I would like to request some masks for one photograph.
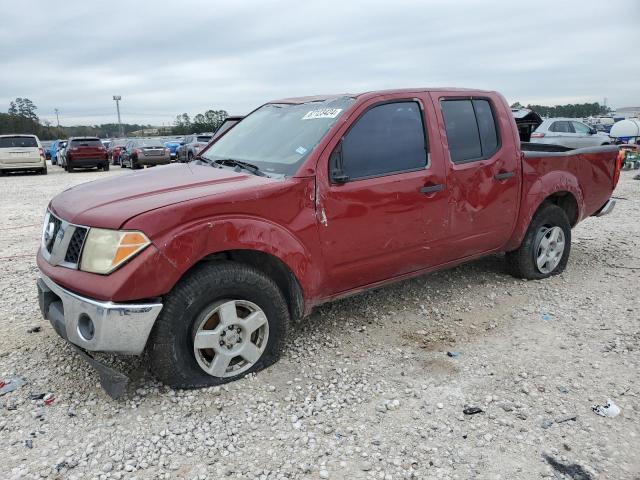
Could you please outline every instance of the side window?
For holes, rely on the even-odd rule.
[[[573,133],[573,129],[571,127],[569,122],[567,121],[556,121],[550,126],[549,130],[553,132],[560,133]]]
[[[380,105],[372,108],[364,113],[349,130],[342,142],[342,170],[349,179],[370,177],[423,168],[427,165],[427,155],[426,142],[421,110],[416,102],[407,101]]]
[[[455,163],[461,163],[491,157],[499,149],[499,139],[494,116],[490,101],[483,99],[454,99],[440,101],[443,115],[451,160]]]
[[[473,101],[480,138],[482,152],[482,156],[486,158],[491,156],[499,149],[499,142],[494,115],[490,104],[488,100],[481,99],[473,100]]]
[[[586,125],[580,122],[571,122],[573,126],[575,133],[586,135],[591,133],[591,129]]]

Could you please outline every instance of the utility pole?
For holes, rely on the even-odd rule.
[[[55,108],[54,111],[56,115],[57,121],[57,127],[60,128],[59,115],[59,109],[57,108]]]
[[[118,121],[120,136],[124,138],[124,134],[121,122],[120,112],[119,105],[119,101],[121,100],[121,96],[119,95],[115,95],[114,94],[113,99],[116,103]]]

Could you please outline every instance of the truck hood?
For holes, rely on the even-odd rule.
[[[49,207],[57,216],[73,224],[95,227],[116,229],[121,227],[126,221],[144,212],[171,205],[208,196],[215,196],[244,189],[255,189],[278,180],[241,173],[228,169],[220,169],[205,165],[183,164],[172,164],[106,179],[86,183],[70,188],[53,198]]]

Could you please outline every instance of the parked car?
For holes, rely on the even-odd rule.
[[[37,136],[29,134],[16,134],[14,135],[0,135],[0,175],[9,171],[36,171],[43,174],[47,174],[47,167],[45,153]]]
[[[176,160],[180,162],[190,162],[198,153],[201,149],[205,147],[212,138],[212,134],[194,134],[186,137],[180,144],[176,151]]]
[[[537,129],[531,135],[530,142],[548,144],[559,145],[572,148],[580,148],[592,146],[608,145],[612,143],[608,135],[603,133],[599,133],[596,129],[589,126],[582,122],[566,118],[551,118],[543,121]]]
[[[50,141],[43,141],[42,140],[41,145],[44,151],[46,160],[50,160],[52,158],[51,155],[50,150],[54,142],[55,141],[48,140]]]
[[[109,164],[107,156],[107,151],[98,137],[71,137],[68,142],[64,155],[64,167],[67,172],[72,172],[77,168],[97,168],[105,171],[109,171]]]
[[[112,140],[110,139],[102,139],[101,142],[105,148],[106,149],[108,150],[110,147],[112,143]]]
[[[76,186],[53,197],[45,217],[42,244],[37,256],[39,301],[43,316],[101,372],[114,372],[84,352],[101,351],[140,355],[146,350],[152,371],[166,384],[185,389],[229,382],[274,363],[283,347],[290,322],[308,315],[314,306],[362,291],[505,251],[508,268],[518,278],[541,279],[562,273],[569,259],[572,227],[588,217],[608,214],[616,203],[610,198],[620,176],[617,146],[573,150],[553,145],[522,143],[506,100],[496,92],[460,89],[407,89],[338,96],[297,98],[265,104],[243,119],[193,162]]]
[[[51,164],[54,165],[58,164],[57,163],[57,155],[58,145],[60,142],[60,140],[54,140],[56,141],[52,141],[49,147],[45,149],[45,153],[47,154],[47,158],[51,160]]]
[[[177,157],[177,150],[180,146],[184,139],[174,139],[164,142],[164,146],[169,149],[171,161],[175,161]]]
[[[68,142],[67,140],[62,140],[58,142],[56,156],[56,164],[62,167],[62,168],[66,168],[66,156],[65,158],[66,149]]]
[[[161,141],[157,139],[134,139],[128,141],[121,151],[120,156],[120,164],[122,168],[128,167],[133,169],[137,169],[145,165],[155,166],[168,164],[171,162],[169,149],[165,147]]]
[[[122,148],[126,145],[129,140],[125,138],[122,139],[116,139],[112,141],[111,145],[107,148],[107,152],[109,160],[112,165],[120,165],[120,155]]]
[[[244,117],[240,116],[230,116],[225,118],[223,122],[214,133],[209,143],[204,147],[200,149],[198,155],[194,158],[196,158],[207,150],[218,138],[222,136],[239,122]]]

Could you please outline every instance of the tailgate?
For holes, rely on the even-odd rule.
[[[10,148],[0,148],[0,164],[7,164],[36,163],[40,161],[40,153],[38,147],[14,147]]]

